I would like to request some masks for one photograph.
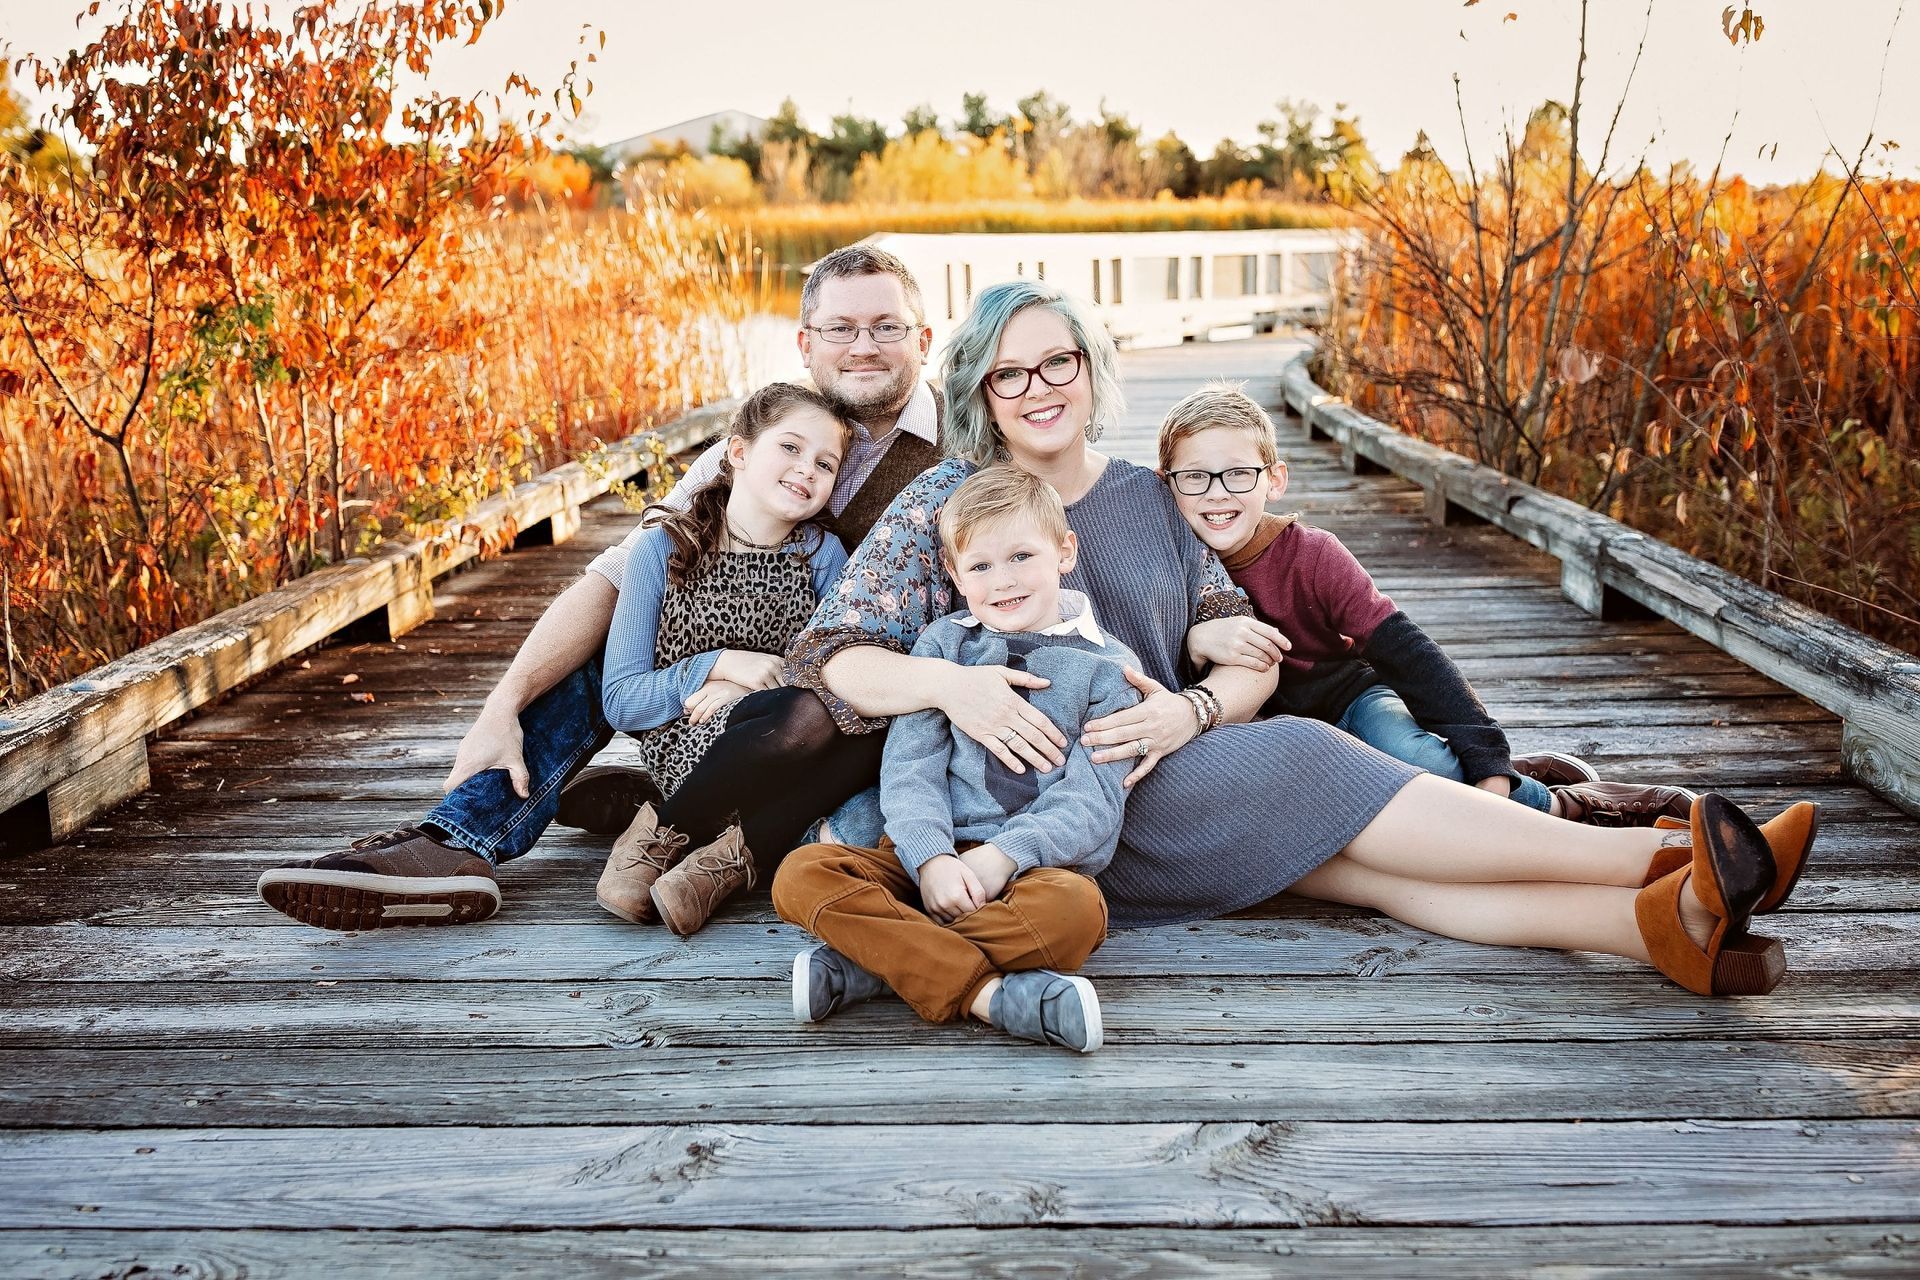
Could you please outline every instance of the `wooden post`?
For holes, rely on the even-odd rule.
[[[514,541],[515,549],[537,546],[561,545],[576,535],[581,525],[581,516],[578,506],[566,506],[557,510],[550,516],[531,525],[517,534]]]
[[[1843,763],[1849,775],[1914,816],[1920,817],[1920,723],[1864,699],[1845,716],[1842,727],[1841,750]]]

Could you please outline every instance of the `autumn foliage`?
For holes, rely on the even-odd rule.
[[[23,63],[80,158],[49,175],[9,159],[0,171],[0,542],[8,664],[4,694],[21,697],[393,534],[429,530],[535,471],[713,395],[727,384],[722,327],[746,299],[727,246],[667,201],[645,200],[631,213],[579,223],[561,210],[572,174],[532,138],[543,122],[534,88],[515,76],[505,90],[536,105],[525,114],[499,97],[400,90],[398,76],[428,87],[435,48],[480,37],[498,8],[440,1],[302,6],[281,22],[229,6],[132,0],[94,43],[54,65]]]
[[[1351,304],[1332,326],[1327,376],[1374,414],[1582,502],[1905,648],[1920,650],[1920,272],[1920,189],[1909,183],[1826,176],[1803,186],[1764,189],[1682,170],[1661,179],[1643,171],[1602,178],[1574,167],[1566,113],[1550,105],[1487,171],[1467,177],[1415,154],[1361,203],[1367,247],[1356,259]]]

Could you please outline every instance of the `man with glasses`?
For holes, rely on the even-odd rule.
[[[657,791],[643,770],[620,766],[579,767],[612,738],[600,708],[600,659],[625,571],[629,541],[604,552],[541,616],[463,739],[445,783],[446,799],[419,824],[366,837],[335,853],[270,869],[259,882],[267,904],[303,922],[343,930],[404,924],[452,924],[487,918],[500,904],[494,866],[528,851],[551,820],[609,835],[618,832]],[[931,339],[919,287],[903,263],[871,245],[850,245],[815,264],[802,291],[798,349],[814,384],[856,428],[822,520],[851,549],[908,481],[938,461],[943,405],[922,374]],[[665,501],[679,506],[720,469],[724,440],[699,458]]]

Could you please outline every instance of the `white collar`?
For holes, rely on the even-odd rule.
[[[1071,611],[1071,616],[1034,634],[1053,636],[1077,634],[1095,646],[1104,648],[1107,642],[1095,618],[1090,599],[1083,593],[1062,588],[1059,600],[1064,611]],[[954,621],[959,625],[967,627],[981,626],[981,621],[969,611],[954,615]]]
[[[924,381],[917,382],[914,392],[902,410],[896,424],[897,428],[930,444],[938,444],[939,426],[937,406],[930,384]]]

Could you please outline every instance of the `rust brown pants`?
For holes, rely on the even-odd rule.
[[[1104,898],[1094,880],[1071,871],[1041,867],[1018,876],[996,900],[948,926],[922,912],[916,884],[883,838],[879,849],[815,843],[793,851],[781,863],[772,887],[773,902],[781,918],[810,932],[886,983],[923,1018],[937,1023],[962,1019],[985,984],[1000,974],[1038,968],[1077,970],[1105,938],[1107,916]]]

